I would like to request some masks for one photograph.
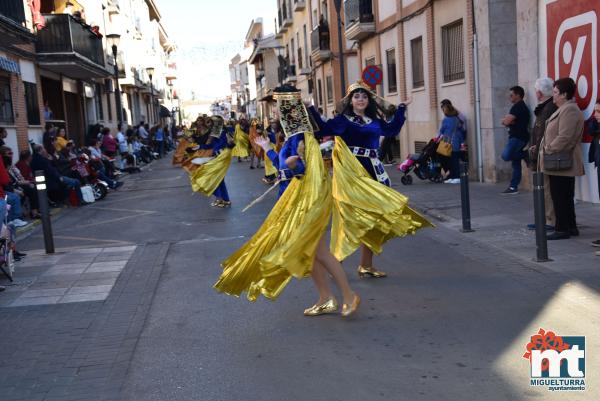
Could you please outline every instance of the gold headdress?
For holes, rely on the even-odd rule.
[[[308,113],[302,101],[301,92],[295,88],[290,86],[284,86],[274,89],[273,96],[277,102],[280,116],[280,123],[287,139],[295,135],[307,132],[312,132],[313,130]]]
[[[381,113],[381,117],[389,118],[394,114],[397,109],[397,107],[379,96],[374,92],[372,88],[367,85],[364,81],[360,80],[350,85],[347,89],[346,96],[337,104],[336,111],[341,114],[347,108],[351,101],[352,93],[357,90],[360,89],[365,91],[376,105],[379,113]]]
[[[220,138],[221,133],[224,125],[224,120],[221,116],[215,115],[217,116],[213,116],[210,118],[212,121],[212,125],[211,129],[210,136],[216,138]]]

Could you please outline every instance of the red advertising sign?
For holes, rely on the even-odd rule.
[[[600,0],[557,0],[546,3],[547,49],[547,65],[548,75],[552,78],[570,77],[577,83],[577,90],[576,94],[577,102],[584,114],[586,120],[592,116],[595,102],[600,98],[599,81],[599,68],[600,40],[598,26],[600,15]]]

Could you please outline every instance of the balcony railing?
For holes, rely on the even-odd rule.
[[[95,64],[104,68],[104,57],[102,44],[102,40],[96,35],[86,26],[80,23],[71,16],[67,14],[43,14],[46,21],[46,27],[42,29],[38,32],[38,39],[36,45],[37,54],[74,54],[82,56]]]
[[[26,20],[25,16],[24,3],[22,0],[0,0],[0,15],[10,20],[19,25],[25,24]]]
[[[331,57],[330,44],[330,40],[329,31],[320,26],[311,31],[311,49],[312,57],[314,62],[325,61]]]
[[[345,22],[345,28],[347,39],[352,40],[359,40],[375,32],[375,27],[372,0],[348,0],[344,2]]]
[[[355,23],[370,23],[374,22],[374,17],[372,4],[372,0],[348,0],[344,2],[345,18],[345,22],[347,27]]]
[[[294,4],[294,11],[301,11],[305,9],[306,5],[306,1],[304,0],[293,0]]]

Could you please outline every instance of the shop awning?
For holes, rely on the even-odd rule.
[[[11,73],[19,74],[20,76],[20,67],[18,63],[14,61],[12,61],[4,57],[0,56],[0,69],[7,71]]]

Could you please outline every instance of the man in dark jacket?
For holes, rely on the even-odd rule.
[[[535,122],[532,130],[531,145],[529,149],[529,168],[534,172],[539,171],[539,151],[546,127],[546,122],[558,108],[553,102],[552,96],[553,94],[553,80],[546,77],[537,79],[535,83],[536,96],[539,102],[534,111],[535,118]],[[553,231],[555,223],[555,215],[551,197],[548,177],[544,176],[544,191],[546,218],[546,230]],[[535,224],[529,224],[528,227],[531,231],[535,229]]]

